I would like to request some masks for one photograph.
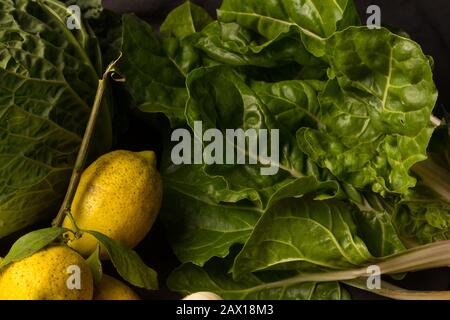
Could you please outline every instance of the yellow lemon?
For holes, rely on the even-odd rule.
[[[82,174],[71,209],[74,218],[77,224],[81,229],[98,231],[115,240],[121,241],[130,248],[134,247],[144,238],[151,228],[160,209],[162,197],[162,183],[160,175],[156,168],[156,155],[153,151],[133,152],[120,150],[109,153],[99,158],[88,167]],[[80,239],[74,239],[73,235],[69,233],[69,245],[86,257],[93,252],[97,245],[97,240],[91,235],[84,233]],[[67,216],[62,225],[67,228],[74,228],[71,221]],[[102,258],[106,257],[103,251]]]
[[[94,291],[94,300],[140,300],[139,296],[130,288],[122,282],[110,276],[104,274],[100,282],[96,287]]]
[[[22,260],[12,263],[0,271],[0,300],[91,300],[93,296],[93,278],[90,270],[86,262],[77,252],[66,246],[52,246],[44,249]]]

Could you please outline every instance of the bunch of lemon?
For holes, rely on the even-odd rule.
[[[161,205],[162,195],[162,180],[156,168],[156,157],[154,152],[148,151],[135,153],[128,151],[115,151],[101,157],[91,164],[83,173],[71,207],[72,219],[65,217],[63,227],[74,230],[80,229],[97,231],[132,248],[136,246],[147,234],[155,221]],[[68,245],[49,246],[26,258],[8,265],[0,271],[0,299],[23,300],[44,300],[59,299],[82,300],[134,300],[139,298],[130,288],[120,281],[104,274],[101,280],[95,287],[92,273],[85,259],[95,251],[98,245],[97,239],[83,232],[79,238],[68,232]],[[101,250],[102,259],[108,259],[107,251]]]

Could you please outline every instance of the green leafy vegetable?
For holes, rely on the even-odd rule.
[[[302,125],[315,124],[314,112],[318,107],[315,90],[308,83],[299,81],[273,84],[252,82],[248,86],[241,75],[226,67],[220,67],[200,68],[190,73],[187,80],[189,98],[186,108],[186,117],[191,129],[195,131],[195,121],[202,121],[204,130],[215,128],[223,131],[225,138],[227,129],[255,130],[270,129],[279,130],[280,142],[278,160],[273,162],[270,169],[274,174],[261,175],[261,169],[268,166],[261,164],[252,164],[251,161],[263,163],[268,159],[261,159],[261,154],[252,152],[251,148],[245,155],[247,165],[223,165],[224,161],[206,166],[205,171],[212,176],[223,176],[231,190],[248,193],[248,198],[253,201],[262,209],[266,209],[271,203],[286,197],[300,196],[304,194],[317,191],[318,194],[333,197],[339,192],[339,186],[327,173],[320,170],[300,151],[295,138],[291,133]],[[236,147],[231,152],[240,151],[235,141],[229,141],[226,137],[223,146],[231,145]],[[277,151],[269,149],[272,154]]]
[[[367,266],[376,263],[383,267],[382,272],[396,277],[405,272],[448,265],[448,241],[408,250],[405,247],[448,239],[449,231],[448,150],[436,152],[443,144],[429,142],[439,121],[432,116],[437,96],[432,73],[432,61],[414,41],[385,29],[372,30],[361,25],[353,0],[299,0],[249,1],[224,0],[218,12],[218,21],[213,21],[204,10],[187,2],[169,14],[158,34],[146,23],[131,15],[123,16],[122,56],[119,68],[134,102],[142,112],[162,113],[169,119],[172,129],[162,130],[164,150],[162,165],[165,193],[161,215],[174,251],[182,264],[168,279],[170,289],[185,294],[201,291],[212,291],[227,299],[345,299],[350,297],[339,282],[368,276]],[[171,136],[173,128],[182,128],[187,136],[202,142],[203,162],[173,164],[170,155],[174,145]],[[258,133],[268,130],[279,135],[269,137],[267,148],[251,148],[251,131]],[[243,144],[226,135],[228,129],[248,134]],[[273,175],[262,174],[269,164]],[[223,154],[210,147],[223,146]],[[385,294],[399,297],[390,288]],[[206,132],[215,132],[215,137],[205,137]],[[425,161],[428,151],[432,154],[431,161]],[[360,280],[348,283],[359,287]],[[225,161],[232,153],[234,161]],[[423,186],[427,186],[433,192],[425,192]]]
[[[0,153],[0,175],[2,182],[0,188],[0,238],[50,215],[63,196],[65,191],[89,114],[97,85],[98,74],[81,39],[88,41],[89,35],[82,30],[72,33],[66,28],[65,19],[67,13],[61,3],[52,0],[40,1],[23,1],[17,2],[6,0],[0,2],[0,80],[0,109],[2,116],[0,120],[0,131],[2,142]],[[94,156],[108,148],[111,142],[110,108],[105,105],[102,111],[100,124],[96,131],[95,143],[93,144]]]
[[[166,19],[161,26],[160,29],[161,32],[171,35],[179,39],[189,36],[196,33],[204,28],[208,24],[213,21],[207,12],[202,8],[188,1],[182,5],[175,9],[168,15]]]
[[[163,112],[170,119],[173,126],[178,126],[183,122],[184,116],[184,108],[187,98],[187,91],[184,84],[185,80],[183,75],[172,60],[167,56],[163,49],[160,41],[149,25],[145,23],[133,15],[123,15],[123,22],[122,49],[123,58],[119,60],[118,68],[119,72],[126,78],[126,86],[139,109],[148,112]]]
[[[395,217],[395,222],[401,236],[410,243],[417,244],[427,244],[437,241],[450,239],[450,204],[444,202],[436,198],[428,191],[417,192],[421,189],[417,189],[408,198],[399,204]]]
[[[249,28],[253,30],[270,41],[276,40],[281,36],[293,30],[300,34],[304,46],[312,53],[317,56],[323,56],[326,38],[330,36],[340,28],[342,29],[357,21],[357,14],[353,4],[349,5],[351,1],[343,0],[303,1],[305,0],[277,1],[263,2],[256,0],[243,1],[235,0],[224,0],[218,12],[218,20],[224,22],[236,22],[242,26]],[[351,10],[350,14],[347,10]]]
[[[287,270],[285,269],[299,270],[311,268],[312,265],[330,269],[347,269],[357,267],[370,261],[371,256],[366,246],[356,234],[356,226],[352,218],[352,207],[345,203],[331,200],[325,201],[316,201],[309,199],[299,199],[279,202],[269,209],[255,227],[253,233],[236,259],[233,268],[233,275],[237,277],[247,273],[270,269]]]
[[[184,264],[173,272],[168,280],[168,284],[169,288],[182,294],[187,295],[195,292],[208,291],[216,293],[225,299],[236,300],[240,299],[259,300],[346,300],[350,299],[349,293],[336,282],[314,283],[310,282],[289,284],[272,284],[278,279],[272,275],[267,275],[261,279],[255,275],[249,274],[244,277],[238,282],[233,280],[224,267],[224,263],[219,260],[212,260],[204,269],[191,264]]]
[[[330,80],[324,92],[320,95],[321,111],[319,117],[325,126],[319,129],[301,128],[297,135],[302,150],[323,167],[327,168],[340,179],[358,188],[371,187],[373,191],[381,193],[390,192],[404,193],[415,184],[416,180],[410,176],[409,171],[414,164],[426,158],[426,149],[433,130],[430,121],[431,112],[435,105],[437,94],[428,60],[415,42],[390,33],[387,29],[374,30],[358,27],[336,33],[328,40],[327,53],[335,79]]]

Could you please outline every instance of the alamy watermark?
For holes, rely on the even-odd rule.
[[[221,131],[217,129],[208,129],[203,132],[203,123],[197,120],[194,124],[194,135],[188,129],[177,129],[173,131],[171,138],[171,142],[179,142],[172,148],[171,157],[172,161],[175,165],[188,164],[225,164],[230,165],[235,164],[242,165],[246,164],[255,165],[259,164],[263,166],[260,170],[261,175],[273,175],[277,174],[280,166],[279,163],[279,129],[248,129],[245,131],[242,129],[226,129],[225,134]]]
[[[367,8],[366,12],[369,16],[366,22],[367,27],[370,29],[380,29],[381,27],[381,8],[377,5],[371,5]]]
[[[368,289],[373,290],[380,290],[381,288],[381,270],[379,266],[375,265],[372,265],[367,268],[367,274],[369,275],[367,279],[366,285]]]
[[[80,290],[81,288],[81,270],[79,266],[77,265],[71,265],[67,267],[67,274],[69,274],[69,275],[66,281],[66,285],[69,290]]]
[[[70,30],[80,30],[81,28],[81,10],[79,6],[77,5],[71,5],[67,7],[67,9],[70,15],[68,17],[66,23],[67,28]]]

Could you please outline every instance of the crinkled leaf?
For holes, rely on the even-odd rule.
[[[167,281],[168,287],[172,290],[184,295],[202,291],[213,292],[225,299],[234,300],[339,300],[349,300],[350,296],[347,291],[336,282],[316,283],[309,282],[293,284],[287,283],[272,286],[271,282],[281,280],[279,276],[275,277],[271,275],[265,276],[264,280],[252,274],[247,274],[238,282],[234,281],[231,276],[227,272],[226,266],[221,260],[213,260],[203,268],[190,264],[185,264],[181,266],[172,273]]]
[[[394,218],[395,224],[401,237],[407,241],[416,244],[427,244],[437,241],[450,240],[450,205],[436,197],[429,189],[422,187],[416,187],[398,206]]]
[[[88,233],[94,236],[108,253],[113,264],[120,276],[134,286],[145,288],[151,290],[158,290],[157,272],[152,269],[144,264],[144,263],[135,251],[129,248],[120,242],[113,240],[98,232],[89,230]]]
[[[226,152],[236,152],[236,141],[226,141],[226,129],[244,130],[255,129],[258,133],[260,129],[279,130],[279,151],[268,147],[268,155],[272,153],[278,156],[278,161],[272,161],[272,174],[262,174],[262,169],[268,166],[261,164],[261,160],[269,161],[247,147],[245,154],[245,164],[225,165],[218,163],[205,166],[208,175],[224,177],[230,189],[239,192],[243,192],[263,210],[277,200],[288,197],[300,196],[307,193],[314,192],[321,196],[334,197],[339,191],[339,186],[325,170],[321,170],[302,153],[292,132],[303,125],[317,125],[317,120],[314,114],[318,107],[316,92],[307,82],[297,81],[290,81],[274,84],[255,82],[246,83],[243,78],[231,68],[221,66],[208,68],[200,68],[190,73],[187,80],[190,98],[187,104],[186,116],[190,127],[195,130],[195,121],[202,121],[203,130],[214,128],[221,130],[224,137],[223,145]],[[251,164],[251,160],[260,163]]]
[[[51,0],[41,2],[29,1],[16,2],[5,0],[0,3],[0,95],[0,135],[2,141],[0,151],[0,195],[0,238],[48,216],[64,195],[85,127],[97,86],[98,76],[83,46],[61,21],[64,13],[53,8],[56,2]],[[102,110],[92,149],[96,153],[105,151],[111,143],[111,126],[109,116],[109,109],[105,106]]]
[[[365,244],[357,235],[357,229],[351,213],[356,209],[347,203],[333,200],[321,201],[316,201],[306,198],[301,199],[291,199],[280,201],[270,208],[259,221],[247,243],[237,257],[232,270],[235,278],[250,272],[272,269],[285,270],[285,269],[298,270],[315,266],[330,269],[348,269],[360,266],[368,262],[372,258]]]
[[[371,187],[373,191],[383,194],[387,192],[404,193],[415,184],[416,180],[410,176],[409,171],[412,165],[426,158],[426,148],[430,139],[433,129],[430,123],[430,115],[436,101],[437,95],[429,62],[418,45],[411,40],[397,36],[385,29],[375,30],[355,27],[336,33],[327,43],[327,56],[336,79],[331,79],[320,98],[321,110],[318,116],[324,126],[318,129],[302,128],[297,134],[299,143],[303,151],[321,166],[329,169],[335,176],[357,188]]]
[[[304,45],[310,52],[317,56],[322,56],[324,52],[325,41],[327,37],[331,36],[335,31],[344,29],[356,21],[357,14],[354,5],[350,4],[348,0],[282,0],[269,1],[251,0],[244,1],[238,0],[224,0],[221,7],[218,11],[218,19],[222,22],[236,22],[240,25],[253,30],[269,41],[272,41],[289,32],[293,31],[299,34]]]
[[[28,257],[32,255],[36,252],[42,249],[51,243],[59,237],[68,230],[64,228],[57,228],[54,227],[50,228],[42,229],[33,231],[23,236],[16,241],[12,246],[10,250],[4,259],[0,263],[0,269],[16,261],[18,261]]]
[[[275,67],[284,65],[293,62],[305,66],[314,66],[320,69],[322,62],[309,53],[303,46],[299,45],[300,40],[298,35],[291,32],[281,37],[275,41],[267,42],[256,33],[249,29],[247,29],[236,23],[227,23],[213,22],[204,29],[196,43],[196,47],[200,49],[211,58],[219,62],[231,65],[240,66],[245,66],[250,65],[264,67]]]
[[[71,5],[75,5],[79,6],[83,15],[86,19],[99,19],[104,9],[102,5],[102,0],[67,0],[65,1],[68,6]]]

